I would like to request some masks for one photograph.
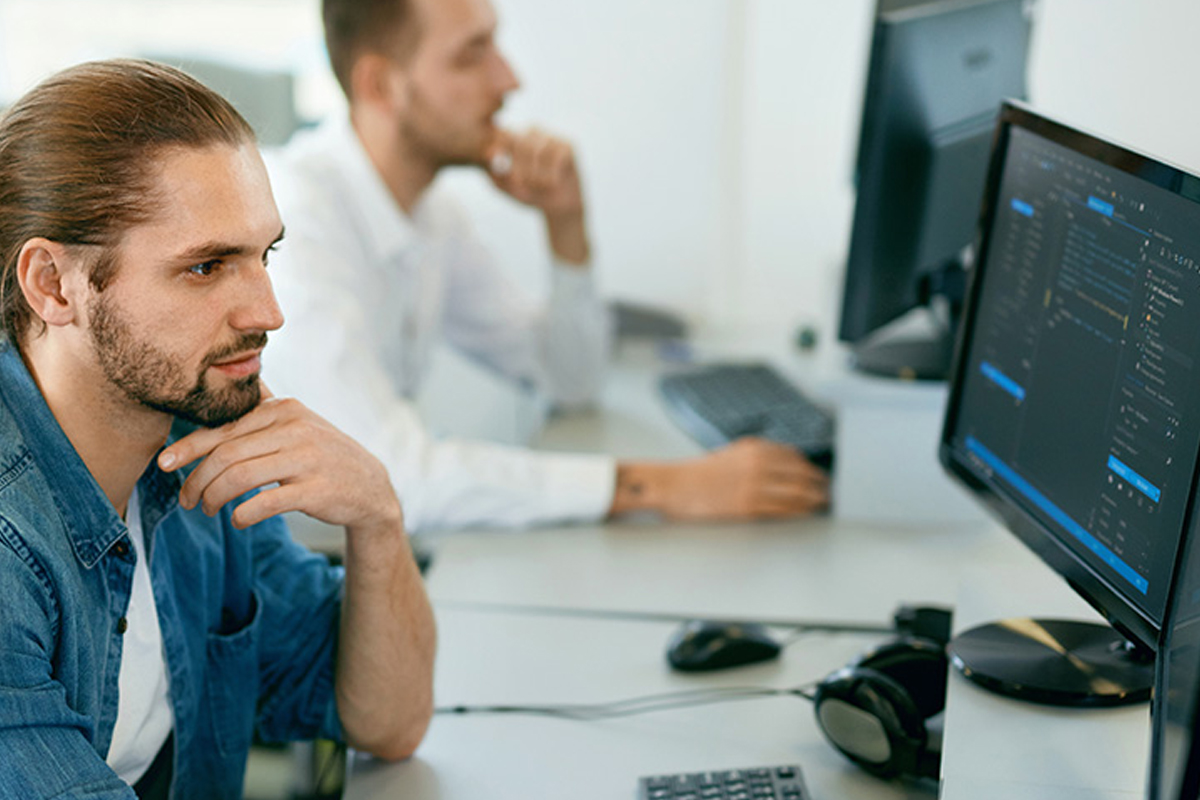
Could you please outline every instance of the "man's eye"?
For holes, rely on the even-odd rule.
[[[220,262],[216,260],[206,261],[189,267],[189,272],[193,274],[205,277],[212,275],[220,266]]]
[[[466,68],[475,66],[482,63],[488,52],[488,46],[482,43],[478,43],[469,46],[463,50],[459,51],[455,59],[455,64],[461,68]]]

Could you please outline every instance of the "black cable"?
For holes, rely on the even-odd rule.
[[[790,688],[754,687],[719,687],[649,695],[604,703],[551,705],[455,705],[435,708],[435,714],[524,714],[576,720],[600,720],[702,705],[777,696],[792,696],[813,700],[812,689],[817,684],[812,683]]]
[[[593,609],[521,604],[504,604],[464,601],[441,601],[434,603],[440,608],[504,614],[518,613],[532,615],[577,617],[629,621],[664,622],[686,622],[701,618],[713,622],[734,624],[752,621],[767,627],[789,628],[794,630],[816,632],[821,631],[870,634],[895,633],[895,625],[842,621],[829,621],[786,619],[752,619],[660,612],[647,612],[613,609]]]

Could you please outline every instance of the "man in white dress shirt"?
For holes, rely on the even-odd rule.
[[[432,438],[411,403],[439,338],[511,379],[536,386],[561,406],[585,403],[597,394],[605,365],[608,335],[605,311],[593,287],[580,177],[570,144],[536,130],[516,134],[495,126],[493,118],[519,81],[495,44],[496,17],[487,0],[323,0],[326,39],[334,72],[349,100],[349,114],[300,135],[269,165],[289,238],[272,268],[277,294],[289,323],[274,339],[265,377],[279,392],[294,394],[371,449],[384,462],[403,497],[409,528],[524,525],[569,520],[594,520],[634,510],[654,510],[670,518],[727,519],[784,516],[810,512],[827,504],[827,476],[793,451],[761,440],[746,440],[693,460],[665,463],[619,463],[607,456],[550,454],[482,442]],[[498,271],[455,203],[433,184],[442,167],[473,164],[486,169],[497,189],[543,213],[552,257],[550,298],[545,307],[535,307]]]

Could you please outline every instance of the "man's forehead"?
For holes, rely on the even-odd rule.
[[[497,23],[496,13],[488,0],[414,0],[413,9],[421,29],[422,40],[444,47],[460,46],[477,37],[488,35],[495,30]]]
[[[138,240],[168,236],[179,246],[209,241],[241,242],[247,245],[255,244],[265,236],[270,241],[282,227],[265,169],[254,145],[248,143],[239,147],[221,145],[199,148],[168,148],[155,155],[151,175],[151,216],[129,230],[124,238]]]
[[[257,146],[251,142],[234,145],[218,143],[201,146],[169,146],[158,149],[151,157],[151,174],[155,182],[164,190],[175,191],[185,190],[190,187],[208,190],[227,187],[234,181],[244,179],[254,179],[260,171],[265,172]]]

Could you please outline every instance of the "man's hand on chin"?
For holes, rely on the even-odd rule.
[[[299,511],[327,523],[345,526],[348,530],[401,531],[403,527],[400,504],[383,465],[359,444],[293,398],[275,398],[264,384],[260,404],[240,419],[217,428],[200,429],[171,444],[159,456],[159,467],[168,472],[200,460],[181,488],[180,503],[187,510],[200,505],[206,514],[215,515],[223,506],[252,489],[271,486],[233,509],[233,523],[244,528],[286,511]]]
[[[498,129],[484,152],[484,165],[497,188],[523,204],[539,209],[545,216],[551,247],[558,258],[572,264],[584,264],[591,258],[584,217],[584,206],[580,175],[572,146],[566,141],[537,129],[532,128],[519,133]]]

